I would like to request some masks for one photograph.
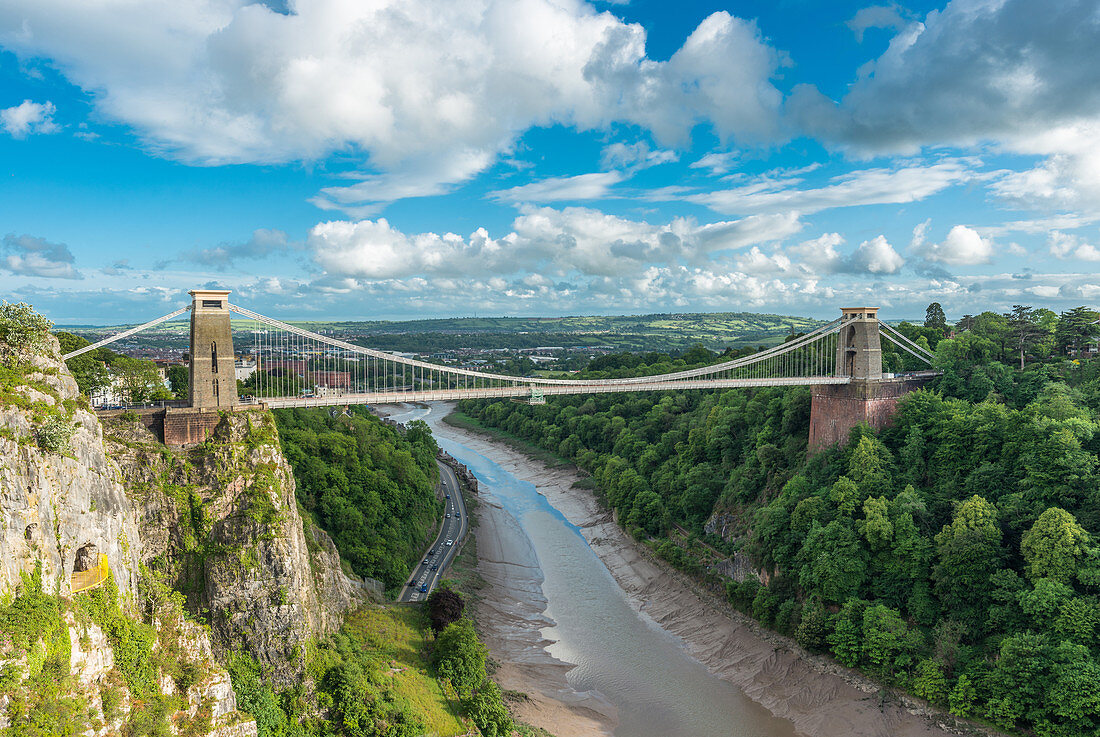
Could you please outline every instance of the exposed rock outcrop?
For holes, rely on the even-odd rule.
[[[370,594],[381,593],[365,582],[352,580],[341,570],[339,557],[328,535],[303,518],[296,501],[294,476],[281,451],[270,412],[258,410],[226,414],[208,441],[188,450],[168,450],[139,422],[118,417],[107,422],[107,443],[139,510],[144,562],[166,574],[187,597],[189,610],[206,613],[213,629],[216,652],[243,647],[254,655],[277,685],[288,686],[301,679],[301,656],[310,637],[338,630],[345,611]]]
[[[0,343],[0,593],[25,595],[29,584],[63,613],[50,640],[0,631],[0,723],[41,695],[42,663],[69,661],[68,673],[59,665],[59,697],[84,705],[78,710],[89,735],[116,733],[153,699],[168,705],[162,714],[176,731],[220,737],[255,737],[256,723],[238,712],[229,675],[221,665],[230,650],[242,648],[254,655],[277,688],[301,682],[304,646],[312,637],[339,629],[346,609],[382,593],[379,583],[347,577],[330,537],[303,518],[296,501],[293,475],[279,447],[273,419],[266,411],[230,413],[208,441],[185,451],[171,451],[139,423],[124,415],[105,428],[88,408],[59,353],[57,340],[47,337],[44,350],[18,352]],[[133,651],[119,659],[113,635],[90,620],[73,588],[117,585],[117,617],[153,625],[156,683],[132,698],[125,679],[132,677]],[[183,592],[186,601],[165,607],[164,595],[148,593],[157,578]],[[210,623],[208,628],[184,617],[184,611]]]
[[[60,358],[57,340],[50,336],[46,351],[18,353],[3,362],[0,384],[0,591],[9,590],[20,582],[20,573],[30,573],[41,560],[45,590],[69,593],[72,572],[87,564],[88,557],[105,554],[125,601],[135,597],[141,542],[134,513],[120,480],[117,468],[109,461],[102,439],[102,429],[94,414],[81,405],[79,388]],[[61,443],[42,442],[43,428],[53,425],[62,436]]]

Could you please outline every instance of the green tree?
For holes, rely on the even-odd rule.
[[[865,609],[862,627],[862,658],[879,676],[894,677],[899,671],[906,672],[912,664],[913,652],[917,644],[911,635],[908,627],[897,611],[880,604]]]
[[[474,693],[462,702],[466,713],[485,737],[508,737],[514,728],[513,722],[504,704],[500,688],[491,680],[484,678]]]
[[[845,524],[839,520],[835,520],[824,527],[815,526],[808,535],[798,555],[798,561],[801,565],[799,576],[799,584],[808,591],[817,592],[825,601],[840,602],[858,594],[866,577],[867,567],[867,555],[849,521]]]
[[[880,550],[885,548],[893,538],[894,528],[888,513],[888,505],[886,499],[881,497],[868,497],[863,504],[864,518],[858,522],[860,531],[872,550]]]
[[[914,694],[932,703],[942,703],[947,695],[947,683],[941,663],[934,659],[925,658],[919,661],[915,670],[912,686]]]
[[[926,315],[924,323],[925,327],[943,330],[946,328],[946,317],[941,304],[937,302],[930,303],[926,310]]]
[[[869,435],[863,435],[859,440],[849,460],[847,476],[859,486],[861,499],[868,496],[889,494],[892,490],[892,475],[891,468],[893,464],[892,454],[879,439]]]
[[[846,601],[837,615],[835,621],[834,631],[827,637],[832,652],[839,662],[849,667],[853,667],[858,664],[862,654],[862,628],[864,612],[868,603],[854,598]]]
[[[1019,593],[1019,602],[1023,613],[1030,618],[1033,628],[1038,631],[1047,629],[1055,625],[1055,618],[1061,610],[1064,604],[1071,599],[1073,592],[1068,586],[1052,578],[1044,578],[1036,580],[1031,590],[1025,590]]]
[[[1043,720],[1048,706],[1047,691],[1052,681],[1051,674],[1052,664],[1047,639],[1035,633],[1028,632],[1011,635],[1002,642],[998,658],[986,685],[990,693],[986,714],[996,724],[1007,729],[1013,729],[1024,723],[1034,724]]]
[[[111,366],[111,370],[117,379],[122,393],[128,403],[133,404],[138,404],[172,398],[164,386],[159,370],[155,364],[151,361],[120,355],[114,361]]]
[[[167,375],[171,390],[177,399],[187,399],[189,395],[189,371],[187,367],[179,365],[173,365],[168,368]]]
[[[948,697],[949,710],[952,714],[963,718],[971,716],[974,712],[975,703],[977,699],[977,691],[966,674],[961,674]]]
[[[959,504],[952,521],[936,535],[937,563],[933,572],[936,593],[949,609],[958,613],[960,619],[972,627],[980,627],[989,603],[988,579],[1000,566],[1003,555],[1001,544],[1002,533],[997,523],[997,510],[982,497],[975,495]]]
[[[461,698],[465,699],[470,698],[486,677],[485,665],[487,656],[487,651],[484,645],[478,640],[471,621],[464,617],[448,625],[437,637],[433,647],[432,656],[433,663],[440,677],[449,680]]]
[[[1100,331],[1100,327],[1095,323],[1100,317],[1100,313],[1083,306],[1061,312],[1054,336],[1056,345],[1063,354],[1071,347],[1078,354],[1081,347],[1093,339]]]
[[[1006,316],[1011,336],[1019,355],[1020,371],[1024,371],[1025,353],[1043,337],[1045,332],[1039,322],[1038,310],[1030,306],[1013,305],[1011,312]]]
[[[28,350],[44,350],[52,322],[36,312],[32,306],[23,302],[13,304],[3,300],[0,304],[0,351],[10,352]]]
[[[814,601],[803,609],[801,620],[797,629],[795,636],[800,645],[810,650],[819,651],[824,649],[828,643],[827,639],[832,630],[831,625],[831,617],[819,599]]]
[[[858,485],[849,476],[840,476],[832,486],[829,494],[837,509],[840,513],[849,517],[853,516],[864,497]]]
[[[1051,507],[1041,513],[1031,528],[1024,534],[1021,544],[1021,551],[1027,564],[1027,575],[1033,581],[1043,578],[1052,578],[1063,583],[1069,583],[1075,579],[1079,563],[1087,552],[1090,540],[1088,533],[1078,523],[1074,516],[1061,508]]]

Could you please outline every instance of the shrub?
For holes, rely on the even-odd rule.
[[[437,634],[441,632],[451,623],[459,620],[463,614],[465,603],[463,599],[459,594],[448,587],[441,587],[434,590],[427,599],[427,604],[432,631]]]
[[[71,421],[58,415],[50,415],[35,428],[35,438],[39,447],[47,451],[62,454],[69,450],[75,427]]]
[[[952,714],[957,716],[966,717],[970,716],[974,710],[974,706],[977,696],[976,689],[965,674],[960,675],[955,687],[948,696],[949,709]]]
[[[912,687],[915,694],[920,697],[934,703],[941,703],[947,692],[947,684],[941,664],[933,659],[923,659],[918,663]]]
[[[39,314],[27,303],[9,303],[5,300],[0,305],[0,343],[4,343],[10,351],[34,350],[45,348],[46,340],[53,323]]]
[[[780,605],[775,618],[776,629],[783,634],[790,635],[798,628],[801,620],[801,604],[795,599],[791,598],[784,601]]]
[[[828,644],[828,637],[832,634],[831,617],[819,600],[816,600],[802,611],[802,617],[795,634],[796,638],[800,645],[810,650],[821,651],[825,649]]]

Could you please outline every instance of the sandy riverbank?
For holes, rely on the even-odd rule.
[[[552,468],[484,435],[446,425],[439,432],[491,458],[516,477],[530,482],[579,529],[637,609],[680,638],[689,652],[716,675],[734,685],[777,716],[790,720],[798,731],[810,737],[860,736],[933,737],[960,733],[911,701],[909,707],[894,699],[883,700],[878,688],[859,674],[801,650],[793,642],[763,629],[707,592],[698,590],[689,579],[657,563],[628,537],[597,504],[591,492],[572,487],[579,477],[572,468]],[[521,718],[562,736],[607,734],[614,724],[614,709],[591,694],[576,694],[564,680],[569,667],[545,653],[538,630],[546,623],[538,570],[515,564],[501,554],[520,544],[513,536],[526,539],[515,520],[501,508],[483,503],[478,538],[479,572],[490,584],[480,605],[486,609],[482,622],[497,622],[485,633],[492,655],[503,663],[497,675],[503,687],[533,694],[531,702],[523,705]],[[436,412],[448,411],[437,404]]]

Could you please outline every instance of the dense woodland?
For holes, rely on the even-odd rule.
[[[934,350],[942,378],[904,399],[893,426],[879,433],[857,427],[846,446],[807,456],[810,392],[804,388],[560,397],[540,407],[502,402],[465,402],[461,411],[574,461],[593,474],[599,493],[627,530],[683,569],[716,581],[706,567],[716,551],[749,556],[763,579],[724,582],[732,604],[809,647],[952,710],[1009,729],[1061,736],[1100,734],[1100,363],[1073,357],[1096,336],[1096,314],[1082,308],[1059,315],[1021,308],[1006,316],[985,312],[950,327],[935,304],[924,326],[902,325],[902,329]],[[650,374],[653,365],[609,366],[610,357],[596,369]]]
[[[332,537],[343,560],[348,562],[358,575],[381,579],[389,589],[402,584],[409,572],[409,566],[422,552],[443,510],[434,492],[438,471],[434,460],[438,447],[424,423],[412,423],[405,435],[370,415],[358,406],[345,413],[321,409],[291,409],[274,411],[283,451],[295,474],[298,501]]]

